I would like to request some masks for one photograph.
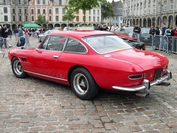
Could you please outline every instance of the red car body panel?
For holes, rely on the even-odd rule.
[[[123,39],[129,40],[133,40],[131,41],[137,40],[137,39],[124,34],[116,33],[115,34]]]
[[[143,79],[135,80],[130,80],[127,76],[134,74],[146,74],[146,78],[152,81],[154,78],[156,68],[167,68],[168,64],[168,59],[164,56],[160,54],[153,52],[144,51],[133,48],[118,51],[105,54],[99,54],[94,51],[89,45],[82,40],[83,37],[88,36],[96,36],[102,34],[111,35],[114,33],[91,31],[81,31],[83,32],[75,31],[69,31],[65,32],[50,33],[50,36],[54,35],[58,35],[69,36],[75,38],[81,42],[87,48],[88,52],[84,54],[71,52],[51,51],[33,48],[27,49],[15,49],[10,51],[8,55],[9,55],[10,62],[14,56],[19,58],[23,68],[29,75],[31,75],[46,79],[64,84],[69,84],[70,77],[70,73],[73,68],[80,66],[86,68],[90,73],[93,77],[97,84],[102,88],[113,90],[112,86],[134,86],[142,84]],[[60,58],[54,58],[54,56],[58,56]]]

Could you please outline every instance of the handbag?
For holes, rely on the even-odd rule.
[[[21,46],[20,40],[18,40],[16,46],[19,47]]]

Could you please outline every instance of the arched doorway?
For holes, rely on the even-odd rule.
[[[148,20],[147,27],[151,27],[151,23],[152,25],[151,20],[149,17]]]
[[[146,19],[144,17],[143,22],[143,27],[146,27]]]
[[[53,29],[53,24],[48,24],[48,28],[49,30]]]

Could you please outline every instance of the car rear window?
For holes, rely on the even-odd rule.
[[[116,51],[132,48],[127,42],[115,35],[101,35],[99,36],[91,36],[83,38],[84,41],[93,49],[98,53],[103,54]]]

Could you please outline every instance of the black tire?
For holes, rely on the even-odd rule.
[[[12,70],[14,74],[17,78],[26,78],[28,76],[24,71],[18,58],[14,57],[12,60]]]
[[[72,72],[70,79],[70,82],[72,90],[73,90],[77,97],[83,100],[91,100],[98,94],[99,90],[99,88],[91,75],[87,70],[81,67],[77,68]]]

